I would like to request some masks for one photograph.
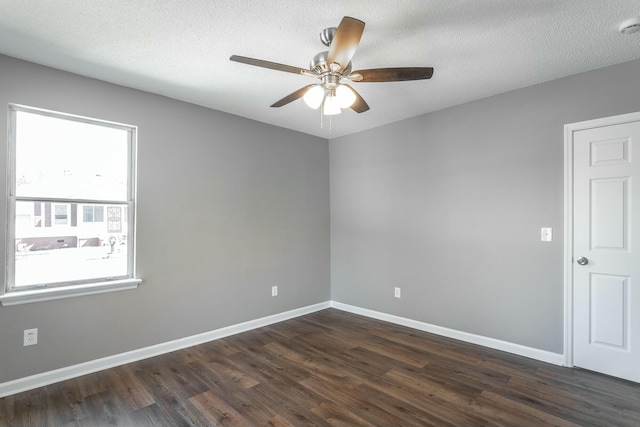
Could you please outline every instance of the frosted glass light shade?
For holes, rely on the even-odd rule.
[[[356,99],[356,94],[347,86],[343,85],[339,85],[336,89],[336,95],[340,108],[349,108],[354,103]]]
[[[322,102],[324,95],[324,89],[321,85],[316,85],[309,89],[305,94],[303,98],[306,104],[311,108],[315,109],[319,108]]]
[[[328,96],[325,98],[323,110],[324,115],[333,115],[340,114],[341,112],[340,106],[338,100],[336,96]]]

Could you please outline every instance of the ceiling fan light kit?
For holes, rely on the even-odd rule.
[[[328,116],[340,114],[341,110],[340,105],[335,95],[330,95],[328,94],[325,98],[323,104],[323,114]]]
[[[324,88],[320,85],[315,85],[307,90],[303,97],[304,102],[312,109],[318,109],[322,103],[324,99],[324,93],[325,95]]]
[[[318,78],[320,83],[313,85],[309,85],[290,94],[273,104],[272,107],[280,107],[298,99],[302,97],[305,103],[311,108],[316,109],[320,108],[323,115],[333,115],[340,114],[342,109],[350,108],[359,114],[370,109],[360,94],[346,82],[386,82],[430,79],[433,74],[433,67],[418,67],[384,68],[352,71],[351,60],[359,44],[364,29],[365,23],[357,19],[345,16],[337,28],[332,27],[324,29],[320,34],[321,42],[330,49],[316,54],[311,61],[309,69],[301,68],[257,59],[234,55],[230,57],[230,60],[260,67]]]
[[[345,85],[340,85],[335,90],[336,94],[339,104],[342,109],[350,108],[356,100],[356,96],[354,92],[350,88],[349,86]]]

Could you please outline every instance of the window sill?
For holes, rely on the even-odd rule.
[[[80,285],[23,291],[13,291],[0,296],[0,304],[3,306],[10,306],[65,298],[125,290],[133,289],[137,288],[142,281],[141,279],[122,279],[124,280],[109,281]]]

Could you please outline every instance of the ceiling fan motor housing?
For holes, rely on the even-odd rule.
[[[327,63],[328,51],[322,51],[314,56],[310,63],[310,70],[315,72],[320,75],[331,72],[331,69]],[[349,63],[345,68],[340,74],[346,76],[348,76],[352,69],[352,65],[350,61]]]

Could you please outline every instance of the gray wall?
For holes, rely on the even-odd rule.
[[[294,132],[219,112],[0,56],[0,106],[10,102],[139,125],[138,206],[138,271],[145,282],[136,290],[0,308],[0,382],[6,381],[203,332],[327,300],[332,300],[554,352],[562,353],[563,124],[640,110],[640,60],[520,90],[330,141]],[[22,330],[39,327],[39,345],[22,348]],[[539,242],[539,227],[554,227],[554,243]],[[270,298],[271,285],[280,286],[280,297]],[[402,287],[402,299],[393,299],[393,286]],[[5,144],[0,145],[0,162],[6,163]],[[0,120],[0,135],[7,135],[6,121]],[[0,220],[5,223],[6,208],[1,201]],[[5,189],[5,173],[1,173],[0,188]],[[0,259],[4,259],[4,245],[0,245]]]
[[[0,308],[0,382],[6,381],[187,336],[321,302],[330,300],[328,142],[322,139],[142,92],[132,90],[6,57],[0,55],[0,106],[5,112],[9,102],[132,124],[139,126],[138,165],[138,274],[145,282],[135,290]],[[32,347],[22,347],[22,330],[38,327],[40,343]],[[0,175],[0,223],[6,224],[5,168]],[[6,165],[5,142],[0,147],[0,164]],[[272,299],[270,286],[279,285],[280,296]],[[6,120],[0,120],[0,135],[7,135]],[[0,244],[0,259],[4,259],[4,244]]]
[[[640,61],[634,61],[499,95],[330,141],[331,247],[332,300],[562,354],[563,350],[563,124],[640,110]],[[540,243],[540,230],[542,226],[553,227],[554,242]],[[393,298],[393,287],[402,287],[402,299]]]

